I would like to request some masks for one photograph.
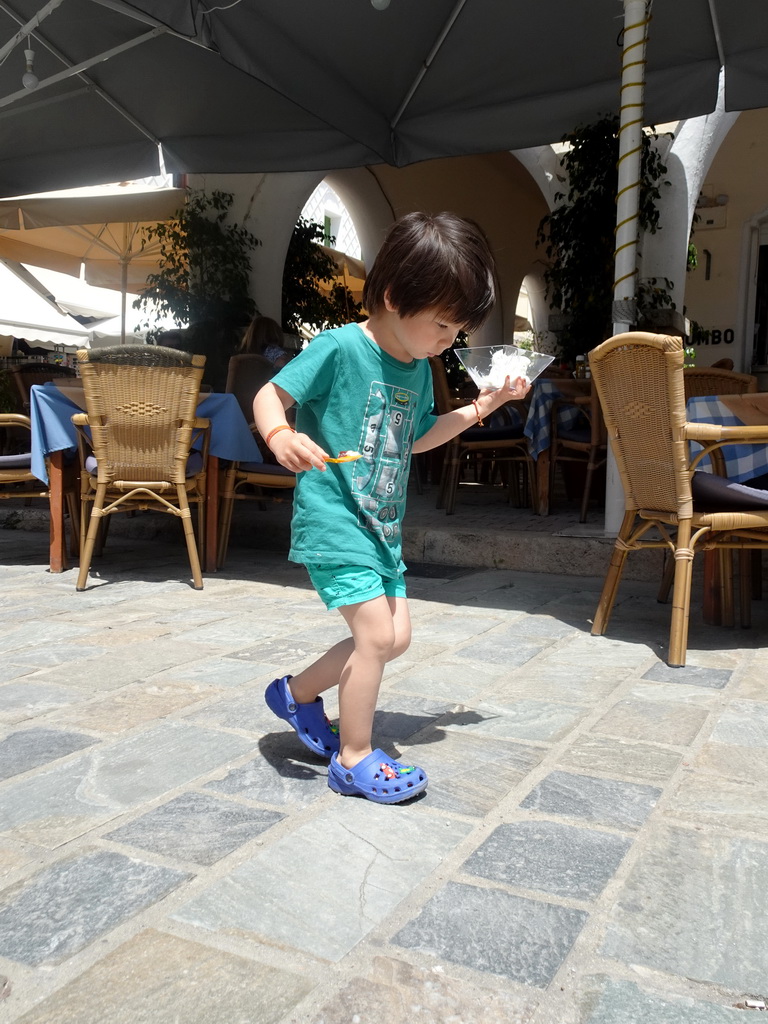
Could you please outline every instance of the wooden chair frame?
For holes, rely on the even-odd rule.
[[[728,394],[756,393],[758,388],[757,378],[751,375],[735,372],[730,369],[715,365],[711,367],[686,367],[683,372],[684,392],[686,402],[693,397]],[[732,576],[730,561],[722,560],[721,577],[722,588],[719,599],[725,625],[733,625]],[[674,576],[674,562],[668,558],[657,598],[662,604],[667,601],[671,590]],[[747,580],[743,579],[744,587],[740,604],[742,626],[749,626],[751,619],[750,601],[746,597]],[[752,575],[750,557],[743,552],[740,559],[742,576]],[[718,462],[717,471],[724,475],[724,467]],[[755,552],[759,564],[760,554]]]
[[[447,442],[436,508],[445,508],[446,514],[453,514],[462,466],[468,456],[478,454],[486,457],[496,465],[513,464],[515,469],[521,466],[526,474],[525,481],[533,501],[536,494],[536,466],[529,449],[528,439],[524,436],[502,438],[494,435],[491,428],[473,427]],[[439,414],[443,414],[464,403],[458,402],[451,396],[444,365],[438,357],[430,357],[429,361],[432,371],[435,400]],[[521,500],[516,475],[511,475],[508,480],[511,495],[515,494],[517,502]],[[519,402],[520,409],[527,409],[524,403]],[[488,429],[488,438],[483,438],[483,432]]]
[[[608,435],[624,489],[625,511],[594,620],[592,635],[601,635],[606,632],[628,554],[633,550],[668,549],[674,557],[674,583],[668,656],[670,666],[684,666],[686,658],[693,561],[698,550],[764,549],[768,546],[768,509],[749,509],[699,512],[694,506],[690,479],[703,458],[730,444],[768,443],[768,427],[724,427],[716,424],[690,423],[686,421],[682,341],[678,338],[632,332],[611,338],[590,353],[590,364],[602,407]],[[702,447],[692,459],[689,453],[689,441],[697,441]],[[656,528],[658,539],[648,535]]]
[[[30,388],[34,385],[41,385],[59,379],[76,377],[76,369],[55,363],[37,363],[32,362],[9,366],[8,371],[15,384],[19,399],[20,407],[25,413],[29,413],[30,403]]]
[[[30,468],[31,456],[27,445],[27,451],[17,458],[12,459],[17,465],[8,465],[8,461],[0,460],[0,500],[15,499],[27,500],[36,498],[47,499],[50,505],[51,493],[49,487],[33,475]],[[77,495],[78,483],[76,467],[72,466],[65,471],[64,486],[64,497],[71,524],[70,554],[77,556],[80,542],[80,522],[77,510]],[[16,413],[0,413],[0,429],[18,430],[31,434],[31,422],[28,416]],[[53,543],[55,532],[61,528],[52,515],[50,521],[51,543]]]
[[[554,477],[557,464],[565,462],[582,464],[586,465],[586,477],[581,501],[579,523],[586,521],[594,476],[597,470],[605,465],[607,457],[607,443],[605,425],[596,389],[593,384],[589,395],[560,398],[553,403],[551,415],[550,476],[550,495],[554,494]],[[578,406],[589,425],[589,437],[583,441],[559,432],[558,411],[564,405]]]
[[[263,504],[265,490],[294,490],[297,476],[281,466],[268,464],[242,464],[234,461],[224,472],[221,490],[217,560],[217,568],[222,568],[226,561],[234,504],[236,500],[257,500]],[[256,491],[255,496],[244,492],[245,487],[253,487]]]

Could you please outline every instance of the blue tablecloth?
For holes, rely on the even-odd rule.
[[[31,468],[36,477],[47,484],[48,478],[45,457],[55,451],[76,452],[76,433],[70,417],[83,411],[72,402],[52,383],[33,386],[30,390],[30,408],[32,457]],[[227,393],[210,393],[197,406],[197,415],[210,419],[210,454],[223,459],[247,462],[263,462],[262,455],[234,395]]]
[[[768,445],[729,445],[723,446],[720,450],[723,457],[728,478],[736,482],[743,482],[768,472]],[[689,422],[697,422],[719,424],[723,426],[742,426],[743,422],[729,406],[718,396],[697,396],[689,399],[686,406],[686,415]],[[703,458],[697,469],[711,472],[711,464],[709,458]],[[701,450],[701,446],[691,441],[691,452],[692,456]],[[738,400],[738,396],[727,396],[729,401],[735,404]]]
[[[538,380],[533,383],[530,407],[523,434],[530,440],[530,451],[533,458],[537,459],[541,452],[550,447],[551,422],[552,407],[556,399],[565,397],[561,391],[556,380]],[[558,425],[563,429],[572,429],[576,426],[583,414],[579,406],[564,404],[558,410]]]

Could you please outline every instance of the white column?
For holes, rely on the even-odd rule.
[[[623,333],[634,327],[637,284],[638,214],[644,116],[645,55],[648,21],[646,0],[624,0],[624,33],[620,103],[619,154],[617,196],[617,214],[613,310],[613,334]],[[624,497],[620,479],[612,452],[609,447],[606,477],[605,530],[607,535],[618,535],[624,512]]]

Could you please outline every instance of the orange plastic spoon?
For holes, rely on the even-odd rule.
[[[355,451],[341,451],[338,457],[332,457],[328,456],[324,457],[324,461],[331,463],[342,463],[354,461],[362,457],[362,453]]]

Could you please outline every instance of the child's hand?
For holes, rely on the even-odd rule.
[[[509,401],[523,399],[529,392],[531,384],[525,377],[519,376],[512,383],[509,377],[505,378],[504,385],[498,389],[481,389],[478,398],[484,400],[483,405],[492,410],[497,408]]]
[[[280,464],[293,472],[306,471],[315,468],[325,472],[327,467],[324,459],[329,455],[306,434],[285,430],[275,435],[270,448]]]

